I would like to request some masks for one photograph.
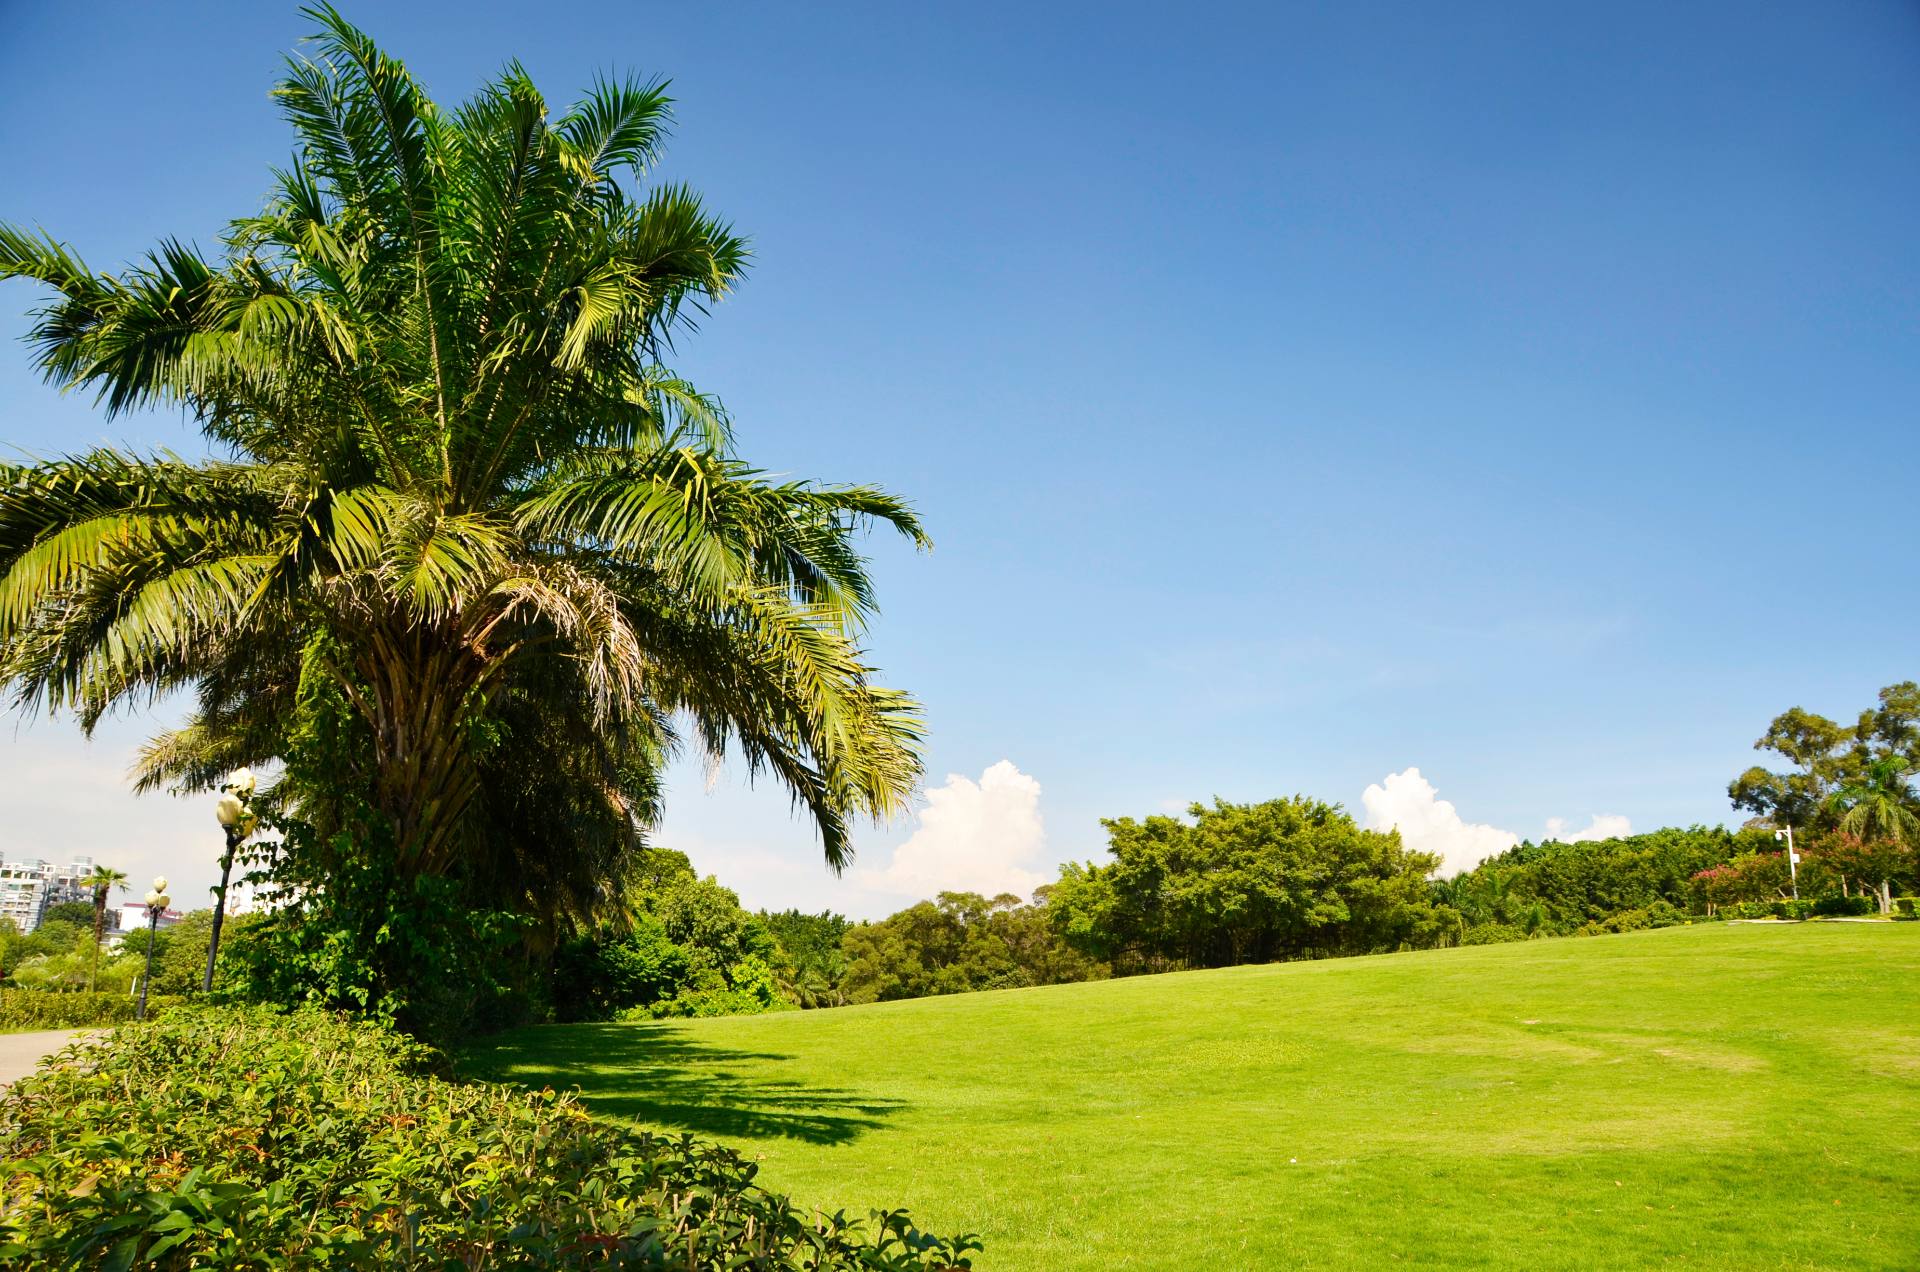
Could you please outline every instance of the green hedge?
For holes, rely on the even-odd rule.
[[[1818,899],[1814,905],[1814,914],[1821,916],[1859,917],[1878,914],[1878,903],[1872,896],[1857,894],[1849,896],[1837,894],[1828,894]]]
[[[27,989],[0,989],[0,1032],[14,1032],[118,1025],[133,1020],[137,1004],[133,997],[119,993],[66,993]],[[148,1003],[148,1015],[156,1019],[184,1000],[174,996],[154,995]]]
[[[0,1100],[0,1266],[44,1268],[264,1269],[455,1268],[859,1269],[916,1272],[969,1267],[970,1238],[949,1241],[916,1232],[903,1212],[875,1212],[870,1226],[799,1210],[751,1183],[756,1167],[730,1150],[683,1137],[667,1138],[595,1122],[572,1097],[434,1077],[436,1054],[384,1029],[311,1010],[285,1016],[260,1008],[186,1008],[155,1022],[120,1029],[78,1052],[81,1058],[18,1081]]]

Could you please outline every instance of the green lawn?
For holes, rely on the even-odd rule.
[[[1607,937],[1225,970],[811,1012],[663,1024],[548,1026],[508,1034],[469,1058],[475,1072],[536,1085],[577,1085],[602,1114],[719,1138],[763,1160],[763,1181],[812,1205],[909,1207],[929,1229],[978,1231],[988,1244],[981,1269],[1486,1267],[1920,1268],[1920,924],[1710,925]]]

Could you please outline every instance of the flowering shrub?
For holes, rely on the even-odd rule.
[[[285,1015],[256,1009],[186,1009],[69,1050],[51,1069],[17,1082],[0,1101],[0,1266],[28,1268],[276,1269],[621,1268],[930,1272],[966,1268],[976,1241],[922,1235],[900,1211],[874,1212],[871,1226],[799,1209],[753,1184],[756,1167],[730,1150],[685,1137],[668,1138],[597,1123],[570,1097],[443,1080],[432,1073],[437,1055],[386,1029],[313,1010]]]
[[[1727,906],[1747,902],[1769,901],[1787,895],[1790,881],[1789,866],[1783,852],[1743,854],[1722,865],[1699,871],[1692,878],[1693,889],[1697,897],[1711,907]]]

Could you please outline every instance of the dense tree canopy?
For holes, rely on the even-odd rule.
[[[1796,707],[1778,716],[1755,746],[1787,757],[1794,767],[1780,772],[1754,766],[1735,779],[1728,789],[1735,806],[1753,811],[1760,825],[1795,829],[1811,855],[1841,881],[1856,879],[1878,894],[1880,910],[1891,911],[1894,879],[1913,876],[1920,843],[1920,794],[1913,785],[1920,768],[1920,683],[1905,681],[1881,689],[1876,706],[1863,710],[1850,726]]]
[[[975,893],[945,892],[880,921],[851,928],[844,939],[848,998],[858,1003],[982,990],[1014,988],[1105,978],[1109,968],[1062,941],[1050,922],[1046,889],[1029,905],[1010,893],[987,898]]]
[[[1566,934],[1634,912],[1682,913],[1694,907],[1699,895],[1698,874],[1747,856],[1771,861],[1772,837],[1767,831],[1730,831],[1719,827],[1667,828],[1635,836],[1593,841],[1522,843],[1434,887],[1436,898],[1461,914],[1470,940],[1510,939],[1521,936]],[[1746,883],[1727,885],[1743,899],[1758,885]],[[1781,883],[1785,883],[1785,864],[1779,863]],[[1773,896],[1770,888],[1753,896]]]
[[[1754,747],[1788,759],[1791,767],[1777,772],[1756,764],[1729,784],[1728,793],[1735,807],[1752,812],[1766,826],[1821,832],[1837,829],[1856,800],[1834,800],[1844,790],[1873,782],[1899,781],[1909,808],[1916,800],[1908,781],[1920,756],[1920,684],[1907,680],[1881,689],[1876,706],[1863,710],[1849,726],[1797,707],[1778,715]]]
[[[1187,820],[1163,816],[1105,819],[1113,862],[1067,867],[1051,895],[1050,909],[1061,931],[1088,954],[1107,960],[1141,959],[1179,966],[1218,966],[1302,957],[1365,952],[1433,942],[1444,917],[1433,910],[1425,880],[1439,859],[1406,849],[1397,833],[1363,830],[1339,806],[1299,796],[1256,804],[1193,804]]]

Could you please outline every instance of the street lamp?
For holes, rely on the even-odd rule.
[[[1785,840],[1787,847],[1787,854],[1789,862],[1791,887],[1794,901],[1798,901],[1797,884],[1797,867],[1798,855],[1794,848],[1793,833],[1791,827],[1774,831],[1774,837],[1776,841]]]
[[[153,887],[145,896],[144,900],[149,920],[149,939],[147,943],[145,975],[142,980],[136,1020],[144,1020],[148,997],[158,920],[168,907],[170,900],[166,890],[168,881],[163,876],[155,878]]]
[[[220,883],[217,889],[208,956],[203,981],[203,993],[211,991],[226,903],[230,872],[237,848],[254,830],[258,821],[248,804],[256,788],[255,776],[245,767],[236,772],[224,786],[215,806],[216,819],[225,831],[225,849],[222,857]]]

